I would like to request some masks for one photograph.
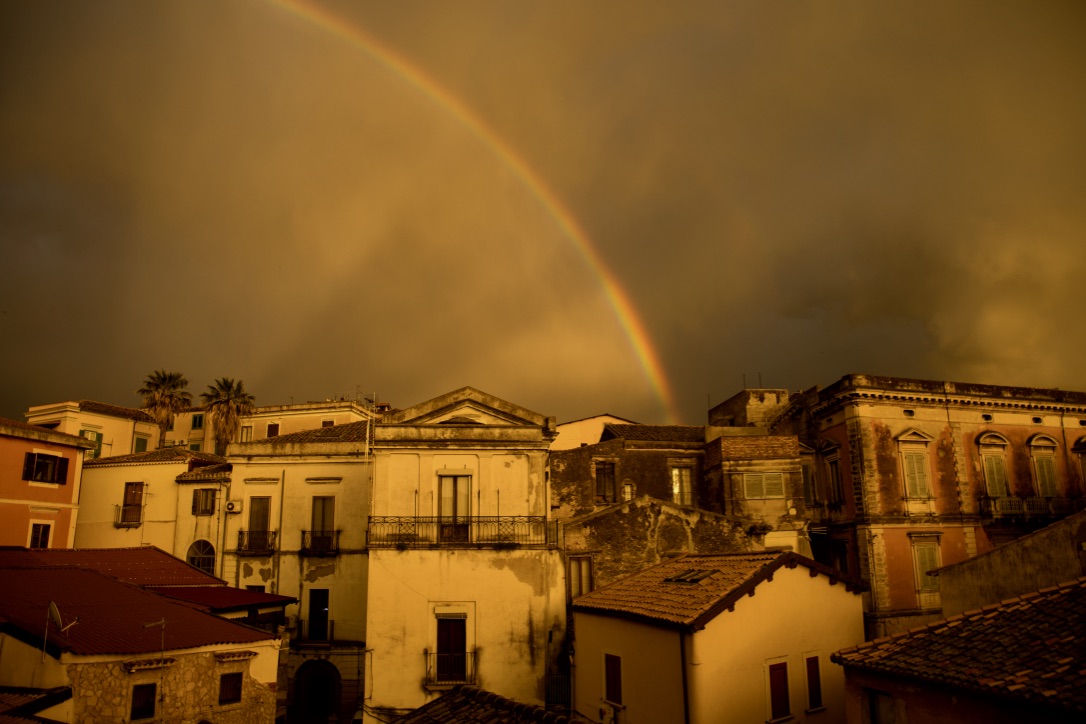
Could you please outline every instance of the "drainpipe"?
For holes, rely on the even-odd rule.
[[[684,724],[690,724],[690,697],[686,653],[687,643],[690,637],[686,632],[679,631],[679,644],[680,662],[682,678],[682,692],[683,702]]]
[[[282,537],[283,513],[285,501],[285,467],[281,471],[279,511],[277,533],[278,538],[276,548],[274,555],[273,569],[275,593],[279,593],[279,574],[282,543]]]

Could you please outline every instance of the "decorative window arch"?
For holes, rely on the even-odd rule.
[[[906,498],[911,499],[929,499],[934,497],[931,483],[929,445],[934,441],[934,437],[914,428],[909,428],[895,437],[898,444]]]
[[[1006,497],[1010,496],[1006,463],[1006,451],[1009,446],[1009,441],[1004,436],[994,432],[984,432],[979,435],[976,441],[979,449],[984,478],[988,496],[994,498]]]
[[[212,544],[205,540],[197,540],[189,547],[186,560],[192,566],[212,575],[214,571],[215,557],[215,550]]]
[[[1058,497],[1059,489],[1056,471],[1056,453],[1058,445],[1054,439],[1044,434],[1037,434],[1030,438],[1029,443],[1036,490],[1039,497]]]

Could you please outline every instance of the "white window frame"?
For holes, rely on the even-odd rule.
[[[765,690],[766,722],[786,721],[794,717],[795,708],[793,700],[793,692],[797,689],[793,685],[793,667],[789,666],[789,656],[779,656],[777,657],[769,658],[764,661],[764,682]],[[771,666],[785,665],[788,711],[781,716],[774,718],[773,705],[773,696],[771,672]]]
[[[941,602],[937,577],[927,575],[927,571],[941,567],[941,541],[940,536],[933,534],[909,534],[911,552],[913,563],[915,587],[917,598],[917,607],[923,609],[938,608]]]
[[[47,538],[45,546],[36,549],[47,549],[51,547],[54,537],[56,525],[56,521],[52,520],[31,519],[29,522],[27,536],[27,548],[35,548],[31,545],[33,538],[34,526],[48,526]]]
[[[669,475],[671,480],[672,502],[682,505],[694,506],[694,466],[687,464],[670,464],[669,469]]]
[[[897,436],[900,470],[902,482],[903,498],[907,501],[929,502],[935,499],[934,479],[932,472],[930,449],[934,437],[915,429],[909,429]]]

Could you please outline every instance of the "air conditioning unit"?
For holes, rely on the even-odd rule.
[[[227,513],[241,513],[243,508],[243,500],[231,500],[226,503],[226,509],[225,507]]]

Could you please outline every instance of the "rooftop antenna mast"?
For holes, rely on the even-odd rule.
[[[164,649],[165,647],[164,642],[166,623],[164,616],[161,620],[153,622],[146,623],[143,625],[144,629],[156,626],[161,626],[161,640],[160,644],[161,648],[160,658],[164,660]]]
[[[50,601],[48,605],[42,651],[42,662],[44,662],[50,621],[54,624],[61,634],[66,633],[68,629],[75,625],[79,622],[79,618],[77,617],[65,626],[63,622],[58,608],[54,602]]]

